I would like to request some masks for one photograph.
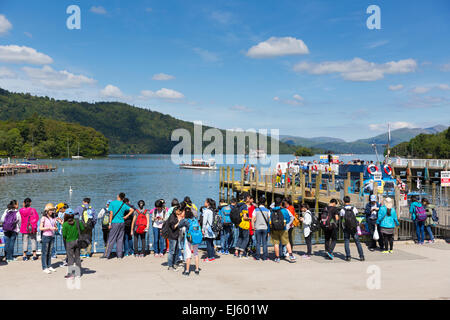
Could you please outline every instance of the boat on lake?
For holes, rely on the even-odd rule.
[[[190,169],[209,170],[217,170],[218,168],[216,167],[215,160],[213,159],[206,160],[200,159],[195,159],[189,164],[187,164],[183,163],[179,165],[180,169]]]

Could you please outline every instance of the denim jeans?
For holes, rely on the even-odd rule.
[[[168,260],[168,267],[173,267],[175,262],[178,260],[179,256],[179,244],[178,240],[175,240],[169,239],[169,243]]]
[[[418,239],[418,243],[424,243],[424,236],[425,238],[424,231],[424,223],[423,221],[419,221],[415,220],[414,223],[415,223],[416,233]]]
[[[159,228],[153,227],[153,245],[154,253],[157,254],[163,253],[164,247],[165,247],[164,242],[165,244],[165,239],[162,238],[161,233],[161,229]]]
[[[361,258],[365,257],[364,256],[363,250],[359,240],[359,235],[356,233],[358,232],[352,233],[348,231],[349,230],[344,229],[344,235],[345,247],[346,257],[350,257],[351,256],[350,251],[350,244],[349,246],[350,241],[350,237],[353,237],[354,240],[357,248],[360,259]]]
[[[215,254],[213,240],[215,239],[209,238],[205,238],[205,241],[207,245],[207,257],[210,259],[215,258]]]
[[[224,251],[229,251],[231,244],[233,240],[233,231],[232,226],[224,226],[222,231],[221,244],[221,249]]]
[[[434,239],[434,237],[432,231],[432,226],[430,225],[428,225],[425,227],[427,232],[429,236],[431,241],[435,240]]]
[[[245,253],[249,240],[249,235],[250,237],[249,231],[241,228],[239,228],[239,233],[238,240],[236,246],[236,248],[244,252]]]
[[[133,240],[131,234],[131,229],[125,227],[124,238],[124,254],[127,255],[131,255],[134,253],[133,246]]]
[[[50,267],[51,267],[51,254],[52,248],[55,238],[54,236],[42,236],[42,257],[41,255],[42,269],[44,270]]]
[[[233,237],[232,246],[234,248],[236,248],[239,235],[239,227],[237,227],[234,225],[233,224],[232,231],[233,234],[232,239]]]
[[[268,258],[268,252],[267,245],[268,233],[266,229],[264,230],[255,230],[256,240],[256,252],[255,256],[258,260],[260,257],[260,248],[262,245],[263,252],[262,259],[265,260]]]
[[[15,242],[17,238],[18,233],[13,231],[5,231],[4,235],[5,239],[5,251],[6,259],[9,260],[13,260],[14,248]]]

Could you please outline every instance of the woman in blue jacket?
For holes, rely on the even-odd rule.
[[[396,210],[393,207],[393,200],[389,197],[384,200],[384,205],[379,209],[378,215],[377,224],[380,225],[380,231],[382,234],[384,242],[384,249],[383,253],[393,253],[393,242],[394,230],[396,226],[399,226],[399,222],[397,218]],[[389,251],[388,248],[388,243],[389,245]]]

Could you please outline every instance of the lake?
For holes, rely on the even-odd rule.
[[[170,155],[137,155],[133,157],[112,155],[104,159],[63,161],[59,160],[38,160],[36,163],[53,164],[58,166],[58,171],[51,173],[43,173],[21,174],[13,176],[0,177],[0,205],[5,209],[10,200],[14,199],[18,200],[21,208],[23,200],[27,197],[32,198],[32,205],[41,214],[45,205],[50,202],[56,206],[58,202],[66,202],[73,208],[81,204],[83,198],[87,197],[91,198],[91,205],[98,211],[105,206],[107,199],[114,200],[119,192],[125,192],[132,204],[136,204],[138,200],[144,200],[148,209],[153,208],[155,200],[164,198],[168,207],[174,196],[181,201],[187,194],[198,207],[202,206],[206,198],[210,197],[218,201],[219,193],[219,171],[181,170],[172,161]],[[340,156],[344,162],[357,158],[368,160],[376,160],[375,155]],[[291,155],[280,155],[280,161],[288,161],[295,158]],[[319,155],[311,157],[299,157],[304,160],[319,160]],[[240,170],[243,164],[235,164],[234,167]],[[103,246],[102,240],[98,245]],[[71,187],[72,193],[68,192]]]

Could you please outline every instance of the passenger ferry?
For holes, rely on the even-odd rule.
[[[264,159],[267,155],[265,151],[266,150],[260,149],[256,149],[258,150],[251,150],[249,154],[249,157],[254,158],[260,158]]]
[[[217,170],[216,164],[214,159],[205,160],[201,159],[196,159],[192,160],[191,164],[187,164],[183,163],[179,165],[180,169],[191,169],[210,170]]]

